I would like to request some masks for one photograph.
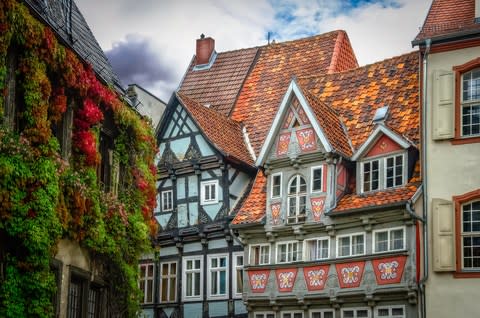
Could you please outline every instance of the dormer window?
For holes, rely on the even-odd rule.
[[[305,220],[306,201],[307,189],[306,182],[304,178],[299,175],[295,175],[290,181],[288,187],[288,216],[287,223],[297,223]]]
[[[361,163],[361,180],[362,192],[367,192],[392,188],[404,185],[405,175],[404,176],[405,169],[405,163],[404,154],[398,154],[389,156],[366,161]]]

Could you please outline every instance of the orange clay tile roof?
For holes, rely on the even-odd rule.
[[[245,200],[242,206],[231,223],[236,224],[258,223],[262,220],[265,215],[266,205],[266,178],[262,171],[259,169],[253,185],[248,196]]]
[[[227,157],[231,156],[239,160],[252,166],[254,164],[244,140],[241,125],[225,116],[212,109],[206,107],[195,101],[191,98],[181,93],[177,92],[177,96],[180,101],[185,107],[194,120],[199,126],[211,143]]]
[[[180,92],[189,96],[203,105],[210,104],[212,108],[226,116],[230,114],[242,85],[255,58],[258,48],[251,48],[219,53],[218,54],[211,68],[203,70],[193,70],[195,63],[193,58],[180,86]]]
[[[428,14],[421,29],[414,42],[419,41],[438,36],[453,34],[463,31],[470,30],[480,30],[480,24],[475,24],[475,0],[433,0]]]
[[[389,105],[389,113],[384,124],[417,146],[419,142],[419,66],[418,53],[414,52],[348,71],[320,76],[303,77],[298,79],[300,85],[318,98],[318,100],[328,105],[338,112],[342,121],[345,125],[350,139],[355,150],[359,148],[372,132],[374,127],[372,120],[376,110],[381,107]]]
[[[345,31],[334,31],[328,33],[303,39],[280,43],[261,47],[258,59],[243,86],[232,113],[232,118],[243,123],[247,129],[254,151],[258,155],[289,83],[294,76],[299,77],[314,74],[320,74],[354,68],[358,66]]]
[[[412,198],[418,189],[421,183],[410,183],[405,186],[397,188],[380,191],[364,194],[348,194],[342,197],[333,211],[334,213],[350,211],[360,209],[370,208],[382,206],[386,206],[397,203],[405,203]]]
[[[349,158],[352,154],[352,149],[350,145],[348,136],[346,135],[346,131],[336,111],[323,102],[319,101],[314,95],[307,91],[302,89],[302,92],[315,114],[318,122],[332,147],[338,152]]]

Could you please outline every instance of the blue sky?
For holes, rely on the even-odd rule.
[[[195,51],[195,41],[201,33],[214,37],[217,52],[263,45],[267,43],[267,34],[271,33],[271,38],[278,42],[314,35],[342,28],[347,32],[360,65],[364,65],[390,57],[412,51],[411,42],[418,32],[428,11],[430,0],[199,0],[195,1],[191,0],[75,0],[99,42],[125,85],[134,82],[141,85],[165,101],[177,87]]]

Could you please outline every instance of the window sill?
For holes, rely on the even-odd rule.
[[[465,271],[459,271],[453,273],[454,278],[480,278],[480,271],[471,271],[473,272]]]
[[[202,206],[207,205],[219,204],[217,203],[220,201],[210,201],[206,202],[201,202],[201,204]]]
[[[477,136],[473,137],[456,137],[450,141],[452,145],[461,145],[475,143],[480,143],[480,136]]]

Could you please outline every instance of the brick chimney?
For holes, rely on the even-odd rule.
[[[201,34],[200,39],[196,39],[196,65],[199,65],[208,64],[210,60],[211,56],[214,51],[215,47],[215,42],[213,38],[209,37],[205,38],[205,34]]]

